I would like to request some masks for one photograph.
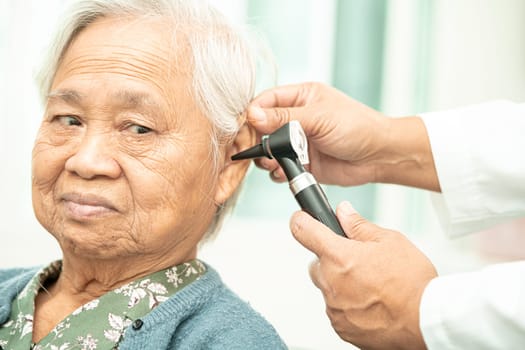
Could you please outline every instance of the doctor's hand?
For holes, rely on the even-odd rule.
[[[261,135],[272,132],[282,125],[294,119],[299,120],[309,140],[311,171],[322,183],[344,185],[357,185],[366,183],[374,180],[374,157],[378,152],[381,145],[380,139],[385,138],[388,131],[388,119],[378,112],[354,100],[332,87],[318,83],[306,83],[306,84],[283,86],[264,92],[253,100],[248,109],[247,119]],[[259,166],[273,170],[272,177],[277,181],[285,181],[284,174],[276,162],[261,159],[256,161]]]
[[[256,129],[259,139],[262,135],[270,133],[291,120],[299,120],[308,138],[310,162],[309,169],[320,182],[345,186],[365,184],[371,182],[393,183],[418,187],[439,191],[439,186],[428,139],[423,122],[419,117],[391,118],[349,97],[335,88],[319,83],[304,83],[273,88],[262,93],[251,102],[247,109],[247,120]],[[262,158],[255,161],[258,166],[269,171],[273,180],[281,182],[286,180],[284,173],[275,160]]]
[[[313,282],[322,292],[326,305],[326,311],[334,329],[342,339],[364,349],[426,349],[419,325],[419,306],[423,291],[430,280],[438,275],[430,260],[400,233],[382,228],[363,219],[348,202],[342,202],[337,209],[337,216],[349,239],[338,236],[303,211],[295,213],[290,222],[291,231],[296,239],[305,247],[316,254],[318,258],[310,267],[310,275]]]

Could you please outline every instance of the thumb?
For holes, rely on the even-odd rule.
[[[304,211],[297,211],[292,217],[290,221],[290,229],[295,239],[307,249],[316,254],[318,258],[332,254],[340,248],[342,244],[346,244],[350,241],[346,238],[339,236],[323,224],[315,219]]]
[[[291,113],[292,115],[290,108],[261,108],[261,107],[252,105],[248,108],[247,113],[247,119],[250,124],[255,128],[257,132],[265,134],[271,133],[280,127],[288,122],[293,119]]]
[[[348,238],[359,241],[367,241],[376,240],[377,234],[380,230],[378,226],[368,221],[358,214],[351,204],[347,201],[343,201],[337,206],[336,215],[342,227]]]

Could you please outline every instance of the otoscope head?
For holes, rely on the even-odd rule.
[[[283,169],[289,181],[305,171],[303,164],[308,164],[308,154],[306,137],[302,128],[298,121],[291,121],[284,125],[271,134],[262,136],[261,143],[248,149],[234,155],[230,158],[234,160],[249,159],[262,157],[275,158]]]
[[[278,160],[282,158],[297,159],[299,160],[300,164],[306,164],[309,162],[308,158],[307,141],[303,129],[298,121],[291,121],[278,129],[271,134],[262,136],[261,144],[259,144],[232,156],[231,160],[249,159],[263,157],[274,158]]]

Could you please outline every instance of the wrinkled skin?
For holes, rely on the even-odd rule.
[[[224,203],[236,189],[246,172],[249,162],[230,163],[230,155],[254,143],[253,131],[244,126],[236,140],[220,149],[219,169],[214,168],[210,138],[212,129],[209,121],[199,110],[192,96],[191,67],[186,44],[181,38],[174,44],[166,23],[158,19],[143,20],[105,18],[92,23],[75,38],[63,57],[53,81],[42,123],[33,149],[33,204],[37,219],[57,240],[63,252],[63,269],[59,279],[37,298],[33,340],[38,340],[66,315],[82,304],[136,278],[195,258],[198,244],[206,231],[219,204]]]

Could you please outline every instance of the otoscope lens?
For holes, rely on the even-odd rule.
[[[290,141],[294,150],[299,158],[300,162],[303,164],[307,164],[309,161],[308,156],[308,152],[307,147],[308,149],[307,139],[303,129],[298,121],[290,121]]]

